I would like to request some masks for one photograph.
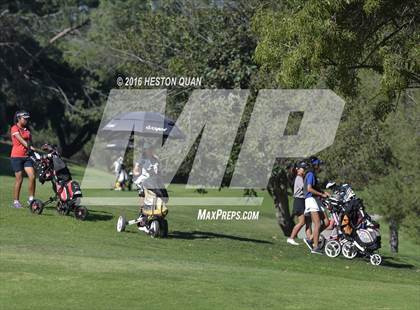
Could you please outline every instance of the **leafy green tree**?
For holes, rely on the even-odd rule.
[[[371,0],[352,0],[344,1],[336,0],[328,1],[316,0],[314,1],[294,1],[287,3],[286,9],[278,10],[269,9],[260,11],[254,19],[254,28],[260,38],[255,55],[257,61],[266,70],[271,70],[281,85],[288,87],[312,87],[321,83],[347,96],[356,95],[358,88],[358,70],[369,69],[381,75],[381,85],[384,92],[392,98],[399,92],[420,82],[418,59],[420,55],[418,25],[420,13],[419,1]],[[384,111],[391,107],[385,105]]]
[[[398,252],[398,231],[401,226],[418,244],[418,238],[416,238],[420,232],[420,225],[417,220],[420,214],[420,166],[419,155],[420,151],[419,124],[420,107],[418,103],[420,96],[420,90],[407,90],[404,94],[396,110],[396,112],[388,117],[383,127],[383,135],[388,138],[388,142],[392,150],[397,166],[391,173],[375,181],[368,188],[366,195],[366,199],[370,206],[374,208],[379,214],[383,215],[389,224],[390,238],[390,245],[393,252]]]
[[[17,1],[11,1],[0,6],[0,26],[2,30],[0,37],[0,98],[3,102],[0,115],[2,125],[1,132],[6,132],[14,113],[18,109],[26,109],[32,113],[32,124],[39,134],[34,134],[36,143],[52,142],[61,145],[63,156],[71,156],[80,151],[96,131],[100,114],[100,100],[97,90],[86,81],[91,77],[91,73],[82,68],[75,69],[63,60],[63,52],[57,48],[57,43],[65,37],[81,29],[88,24],[89,19],[83,6],[76,6],[76,1],[61,2],[53,1],[39,2]],[[50,115],[46,120],[45,115]]]

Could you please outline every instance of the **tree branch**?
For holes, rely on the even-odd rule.
[[[361,63],[361,65],[364,65],[369,59],[373,54],[376,50],[377,51],[383,44],[394,36],[401,31],[401,30],[412,22],[412,20],[411,20],[398,27],[396,30],[385,37],[378,43],[375,46],[368,54],[365,58]]]
[[[38,51],[35,55],[31,57],[31,59],[21,72],[24,73],[26,72],[33,66],[34,62],[44,51],[46,49],[50,46],[56,41],[61,38],[75,30],[80,28],[88,24],[89,24],[90,20],[88,19],[82,23],[78,25],[71,27],[65,29],[59,33],[49,40],[49,43]]]
[[[113,47],[109,47],[109,49],[117,52],[135,59],[142,63],[146,64],[151,67],[153,68],[157,68],[166,72],[167,72],[167,69],[161,66],[150,61],[144,59],[139,56],[134,54],[127,51],[121,50]]]
[[[78,25],[71,27],[69,27],[65,29],[59,33],[49,40],[49,45],[47,45],[47,47],[52,44],[57,40],[71,32],[81,28],[82,27],[88,24],[90,22],[89,18],[82,23]]]

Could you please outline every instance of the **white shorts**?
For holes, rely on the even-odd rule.
[[[316,199],[314,197],[310,197],[305,199],[305,214],[309,214],[311,212],[323,212],[324,210],[318,203]]]

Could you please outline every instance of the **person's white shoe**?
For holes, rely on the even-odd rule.
[[[287,243],[293,245],[297,246],[298,245],[300,244],[298,243],[293,239],[291,238],[287,238]]]

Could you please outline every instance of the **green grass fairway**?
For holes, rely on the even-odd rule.
[[[256,221],[197,221],[198,207],[173,206],[168,216],[170,235],[169,239],[152,239],[130,227],[126,233],[116,233],[115,226],[118,215],[124,213],[129,217],[135,217],[137,207],[92,207],[89,219],[82,223],[71,217],[60,217],[53,209],[46,209],[41,216],[30,215],[28,209],[18,210],[10,208],[13,179],[10,175],[8,159],[4,157],[0,159],[0,309],[161,309],[343,309],[420,309],[420,258],[419,247],[401,235],[401,253],[395,258],[390,258],[386,234],[382,253],[385,257],[384,266],[375,267],[360,259],[350,261],[343,258],[331,259],[325,256],[311,255],[304,245],[297,247],[288,246],[275,221],[272,203],[267,196],[262,207],[222,207],[226,210],[260,209],[260,219]],[[109,191],[84,192],[94,196],[106,195],[133,196],[135,192],[116,193]],[[39,198],[48,198],[51,192],[50,184],[38,185]],[[185,194],[185,190],[178,186],[173,186],[170,193],[172,197]],[[71,166],[75,179],[81,179],[82,168]],[[26,183],[24,183],[22,200],[26,199]],[[219,195],[232,195],[232,192],[222,191]]]

